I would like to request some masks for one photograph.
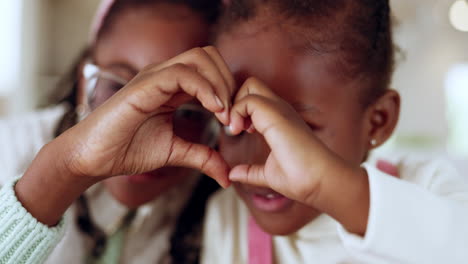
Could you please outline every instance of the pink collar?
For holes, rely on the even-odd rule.
[[[261,229],[257,224],[252,216],[249,216],[248,223],[248,264],[273,264],[273,253],[272,236]]]

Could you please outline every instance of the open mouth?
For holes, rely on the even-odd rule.
[[[270,189],[266,188],[261,188],[249,186],[243,186],[240,188],[243,195],[245,199],[255,208],[261,211],[269,213],[277,213],[282,211],[288,208],[293,204],[292,200]]]

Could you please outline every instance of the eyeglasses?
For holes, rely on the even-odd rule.
[[[203,108],[200,104],[194,102],[182,105],[176,110],[173,116],[173,128],[176,135],[188,141],[196,143],[208,145],[213,147],[219,134],[220,128],[219,123],[212,113]],[[86,63],[83,68],[84,86],[83,86],[86,93],[86,112],[88,113],[95,109],[105,102],[126,85],[130,81],[114,73],[107,71],[92,63]]]
[[[98,66],[94,64],[90,63],[86,63],[83,68],[83,76],[85,80],[84,88],[86,93],[86,102],[90,112],[95,109],[111,97],[118,91],[122,88],[129,82],[127,79],[123,78],[116,74],[102,69]]]

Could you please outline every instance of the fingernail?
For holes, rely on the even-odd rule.
[[[250,126],[247,130],[247,132],[251,134],[256,132],[256,130],[254,126],[252,125],[254,124],[250,125]]]
[[[224,105],[220,99],[216,94],[215,96],[215,100],[218,105],[219,106],[223,109],[224,109]]]
[[[240,179],[240,177],[238,175],[234,174],[230,174],[229,176],[229,180],[233,182],[234,182]]]
[[[231,130],[230,126],[224,126],[224,129],[225,135],[230,136],[234,136],[231,131]]]
[[[225,110],[224,115],[224,116],[226,123],[230,123],[230,115],[228,110]]]
[[[233,135],[234,135],[234,129],[235,129],[233,124],[231,123],[229,126],[230,133]]]

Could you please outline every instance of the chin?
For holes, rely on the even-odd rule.
[[[264,207],[260,204],[252,199],[252,196],[243,191],[244,185],[237,184],[235,187],[237,193],[241,198],[249,210],[250,214],[254,217],[258,225],[266,232],[272,235],[281,236],[286,236],[297,232],[312,221],[321,214],[321,213],[313,208],[293,200],[278,204],[277,208],[268,207]]]
[[[316,211],[311,215],[302,215],[288,214],[282,215],[266,214],[257,212],[250,210],[251,214],[255,219],[258,225],[266,232],[272,235],[277,236],[287,236],[293,234],[297,232],[316,218],[320,213]]]
[[[255,218],[257,223],[262,229],[262,230],[271,235],[276,236],[287,236],[297,232],[298,231],[305,225],[300,225],[293,223],[287,223],[281,226],[280,227],[279,222],[273,223],[275,221],[268,220],[270,221],[262,221],[261,219]]]
[[[107,179],[103,183],[108,192],[121,204],[131,209],[137,208],[145,204],[153,201],[169,190],[182,183],[192,171],[187,169],[175,168],[166,168],[155,171],[155,177],[146,178],[141,182],[135,182],[130,180],[129,176],[120,176]]]
[[[146,185],[142,184],[134,184],[127,182],[123,176],[109,179],[103,182],[106,189],[112,196],[116,200],[121,204],[125,206],[130,209],[135,209],[143,205],[156,199],[164,192],[168,190],[172,186],[157,184],[150,184]]]
[[[156,199],[159,195],[159,194],[146,195],[138,194],[139,193],[132,194],[127,192],[121,191],[116,191],[112,189],[108,190],[113,197],[115,199],[121,204],[130,209],[135,209],[139,207]]]

